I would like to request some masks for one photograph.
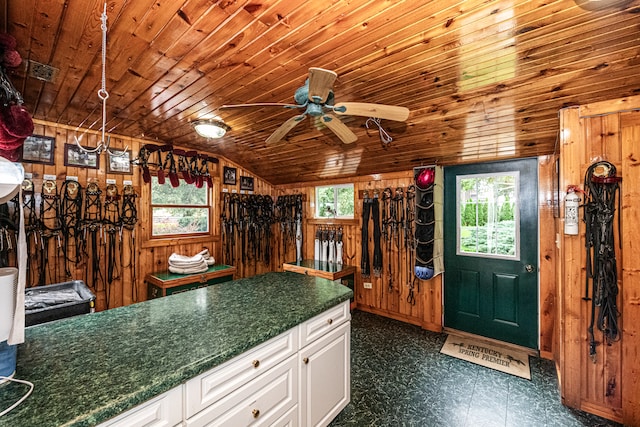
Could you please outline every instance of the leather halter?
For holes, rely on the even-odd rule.
[[[607,344],[620,340],[620,332],[617,319],[619,315],[617,304],[618,287],[614,237],[614,226],[616,195],[620,189],[619,184],[622,179],[616,176],[616,169],[614,165],[604,160],[593,164],[588,168],[585,174],[584,187],[587,195],[584,207],[584,219],[586,226],[586,234],[585,238],[587,269],[584,300],[591,300],[591,312],[590,323],[587,329],[589,340],[589,354],[592,360],[596,361],[596,342],[593,329],[594,325],[601,331]],[[618,193],[618,226],[620,227],[620,199]],[[618,228],[618,240],[621,245],[620,228]],[[589,282],[591,282],[591,298],[589,298]]]

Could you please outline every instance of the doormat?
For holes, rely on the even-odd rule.
[[[498,346],[481,341],[452,335],[449,334],[440,352],[447,355],[483,366],[530,380],[531,378],[528,354],[520,351]]]

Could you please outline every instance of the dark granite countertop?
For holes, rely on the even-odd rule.
[[[97,313],[60,320],[27,328],[25,343],[19,345],[16,378],[34,382],[35,388],[32,395],[17,408],[0,418],[0,426],[22,427],[71,426],[92,426],[115,416],[196,376],[350,298],[353,292],[348,288],[325,279],[286,272],[274,272],[199,289]],[[11,383],[0,384],[0,410],[7,408],[27,391],[27,386]]]

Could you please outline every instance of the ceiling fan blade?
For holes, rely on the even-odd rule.
[[[357,140],[357,136],[337,117],[333,114],[327,113],[322,116],[322,122],[330,129],[334,132],[343,143],[348,144],[355,142]]]
[[[370,117],[398,121],[406,121],[411,111],[405,107],[379,104],[356,102],[342,102],[334,105],[334,113],[341,115],[350,115]]]
[[[337,77],[337,73],[320,68],[312,68],[309,69],[309,84],[308,97],[310,101],[317,103],[325,103]]]
[[[225,109],[245,107],[261,107],[270,106],[277,107],[294,108],[298,108],[305,107],[302,105],[291,104],[279,103],[249,103],[245,104],[222,105],[219,109]]]
[[[303,114],[296,116],[292,117],[287,120],[279,127],[267,138],[266,143],[269,144],[274,143],[279,141],[294,127],[300,122],[304,119],[305,115]]]

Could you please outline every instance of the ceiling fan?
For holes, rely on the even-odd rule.
[[[398,121],[405,121],[409,115],[409,109],[405,107],[358,102],[343,102],[334,104],[333,85],[337,77],[337,73],[320,68],[309,68],[309,76],[304,85],[296,90],[294,96],[295,104],[271,103],[260,103],[229,105],[224,105],[219,108],[278,106],[288,108],[306,108],[303,113],[289,118],[268,137],[266,143],[278,142],[291,130],[307,116],[319,119],[321,123],[334,132],[343,143],[348,144],[357,141],[357,136],[339,119],[339,115],[363,116]]]

